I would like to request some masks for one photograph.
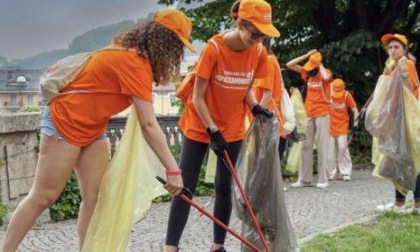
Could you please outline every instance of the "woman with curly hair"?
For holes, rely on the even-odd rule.
[[[140,127],[146,141],[166,168],[167,184],[163,187],[176,196],[183,188],[181,172],[167,145],[165,137],[156,119],[152,103],[152,83],[167,85],[171,77],[178,74],[184,51],[184,45],[193,51],[196,51],[188,39],[193,25],[185,14],[176,10],[165,10],[157,13],[152,21],[137,26],[115,38],[112,44],[94,54],[74,81],[69,84],[61,93],[48,104],[41,118],[41,127],[40,152],[34,182],[30,193],[20,204],[14,212],[7,230],[2,248],[3,252],[16,251],[24,236],[41,213],[56,201],[74,168],[78,178],[82,200],[79,212],[78,229],[80,248],[83,244],[87,228],[96,204],[101,181],[108,164],[108,151],[105,133],[109,118],[132,105],[135,107]]]

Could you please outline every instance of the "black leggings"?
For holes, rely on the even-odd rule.
[[[285,139],[281,137],[279,139],[278,153],[279,152],[280,161],[282,160],[286,147],[287,139]]]
[[[414,191],[413,190],[414,197],[414,201],[416,202],[420,202],[420,174],[419,174],[416,181],[416,187]],[[396,191],[396,202],[404,203],[405,201],[405,196],[402,194],[397,190]]]
[[[194,192],[197,185],[202,164],[208,148],[208,144],[194,141],[185,137],[184,136],[180,164],[182,171],[182,175],[184,186]],[[229,225],[232,210],[231,193],[232,193],[231,186],[232,177],[230,171],[225,165],[222,159],[218,157],[215,179],[215,190],[216,194],[213,215],[226,225]],[[181,236],[187,222],[191,206],[175,196],[172,201],[169,218],[165,245],[178,246]],[[213,223],[213,243],[224,244],[226,235],[226,230]],[[242,142],[242,141],[228,143],[228,152],[233,164],[235,164]]]

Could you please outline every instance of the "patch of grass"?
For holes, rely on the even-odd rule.
[[[389,252],[402,251],[409,252],[420,251],[420,244],[419,240],[420,234],[420,215],[411,214],[407,215],[403,215],[394,213],[385,213],[366,223],[349,226],[338,232],[330,234],[325,234],[317,236],[312,240],[302,245],[301,252],[328,252],[332,251],[349,252],[360,252],[364,251],[375,252]]]

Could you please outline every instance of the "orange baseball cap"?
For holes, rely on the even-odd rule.
[[[407,46],[408,44],[408,38],[407,40],[406,36],[399,34],[386,34],[382,36],[381,41],[382,43],[387,45],[392,40],[397,40],[401,42],[404,46]]]
[[[312,54],[309,58],[308,62],[305,63],[303,67],[304,70],[308,72],[314,70],[312,69],[318,68],[321,64],[322,60],[322,56],[320,52],[315,52],[317,53]]]
[[[273,26],[272,21],[272,13],[270,4],[263,0],[241,0],[240,2],[238,14],[239,18],[240,18],[251,23],[262,33],[268,36],[273,37],[280,37],[280,32]]]
[[[189,40],[192,28],[192,23],[186,15],[182,12],[178,10],[162,10],[164,11],[157,12],[154,18],[154,22],[158,23],[167,29],[175,33],[178,37],[185,45],[189,49],[194,52],[196,52],[195,48]]]
[[[343,97],[345,90],[345,84],[343,80],[338,78],[336,79],[334,79],[331,84],[332,86],[332,97],[335,98],[339,98]]]

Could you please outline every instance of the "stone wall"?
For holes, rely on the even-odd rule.
[[[32,185],[35,173],[38,153],[38,147],[39,143],[37,130],[40,122],[40,113],[24,113],[20,114],[0,114],[0,201],[8,206],[12,212],[17,205],[29,192]],[[43,214],[43,216],[48,216],[48,214]]]

